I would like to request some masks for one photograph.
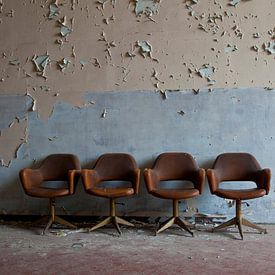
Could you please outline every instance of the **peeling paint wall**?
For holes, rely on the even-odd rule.
[[[84,0],[80,1],[10,0],[3,1],[0,17],[0,31],[1,35],[0,50],[1,57],[0,68],[0,93],[13,93],[17,90],[20,94],[31,93],[35,98],[44,97],[43,102],[37,105],[42,116],[48,117],[54,102],[64,100],[78,106],[83,103],[81,99],[84,91],[121,91],[165,89],[197,89],[211,86],[220,88],[229,87],[274,87],[274,18],[275,2],[270,0],[263,3],[256,1],[240,1],[235,6],[226,0],[184,1],[180,0],[170,1],[92,1]],[[205,77],[197,72],[208,63],[216,69],[211,76]],[[39,67],[34,61],[40,58],[40,64],[45,56],[49,58]],[[61,31],[64,26],[70,29],[66,34]],[[56,5],[57,9],[51,10],[51,5]],[[64,59],[67,65],[60,67]]]
[[[136,154],[141,166],[147,164],[149,156],[168,150],[190,151],[202,159],[213,158],[218,152],[231,150],[255,152],[264,162],[267,155],[266,165],[272,168],[273,158],[269,149],[262,150],[261,146],[272,145],[273,140],[265,121],[263,125],[250,119],[250,96],[256,100],[255,111],[267,114],[263,119],[272,124],[269,114],[273,98],[275,62],[275,28],[274,24],[275,0],[259,1],[202,0],[198,1],[137,0],[133,1],[105,0],[94,1],[82,0],[0,0],[0,132],[1,186],[7,193],[6,185],[18,183],[17,176],[19,169],[54,152],[72,151],[79,154],[82,161],[87,162],[104,152],[113,151],[128,151]],[[8,201],[4,200],[0,207],[11,213],[28,212],[28,201],[17,186],[14,194],[10,194]],[[238,105],[241,100],[246,101],[228,127],[218,114],[234,104]],[[69,120],[59,109],[68,107],[74,115],[83,114],[83,129],[74,129]],[[147,121],[151,121],[159,132],[154,132],[158,138],[156,147],[145,138],[152,126]],[[246,147],[245,137],[249,141],[253,135],[246,127],[256,132],[256,137],[263,132],[262,142],[257,137],[251,147]],[[182,104],[172,103],[171,97],[179,99],[183,105],[186,98],[195,111],[190,114]],[[234,147],[224,144],[219,148],[218,143],[224,140],[224,131],[234,140]],[[140,131],[134,136],[127,136],[123,127],[135,132],[132,122]],[[122,123],[119,137],[111,138],[118,124]],[[239,141],[235,128],[244,131],[244,139]],[[221,105],[213,118],[212,110],[213,104]],[[191,141],[185,137],[186,132],[195,131]],[[164,108],[171,117],[164,117],[159,108]],[[208,142],[212,146],[200,148],[200,142]],[[262,221],[275,221],[275,213]],[[207,135],[204,131],[215,128],[217,132]],[[97,150],[90,148],[90,136]],[[31,142],[40,133],[39,142]],[[43,211],[43,207],[38,207],[35,200],[37,212]],[[170,122],[174,127],[165,133]],[[62,145],[64,137],[72,139]],[[259,207],[268,209],[267,205],[259,203]],[[124,103],[132,107],[124,111]],[[183,122],[185,131],[178,129]],[[149,200],[143,193],[141,200]],[[193,120],[202,111],[203,116]],[[23,199],[26,207],[19,206]],[[78,213],[84,212],[88,209],[79,209]],[[83,156],[83,152],[90,152],[90,155]],[[120,120],[112,119],[119,114]],[[128,114],[122,116],[121,109]],[[185,89],[191,90],[185,96]],[[100,212],[99,206],[94,213]],[[148,201],[145,205],[152,206]]]

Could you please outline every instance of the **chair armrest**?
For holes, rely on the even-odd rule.
[[[270,190],[271,172],[272,171],[268,168],[266,168],[261,170],[260,170],[256,172],[255,177],[255,181],[257,185],[258,188],[262,188],[266,190],[266,194],[268,194]]]
[[[144,178],[146,185],[146,186],[148,193],[149,193],[156,188],[157,183],[158,185],[159,179],[157,173],[155,171],[151,169],[146,168],[144,171]]]
[[[205,169],[201,168],[197,169],[199,170],[194,171],[192,179],[194,184],[194,187],[199,190],[199,192],[201,195],[204,189],[205,177],[206,172],[205,174]]]
[[[135,194],[138,194],[139,193],[140,183],[140,169],[135,169],[132,174],[131,177],[131,181],[133,185],[134,191],[135,189]]]
[[[22,184],[24,190],[26,194],[28,194],[28,190],[33,187],[35,186],[39,186],[43,180],[43,176],[40,170],[38,169],[23,168],[19,173],[19,177]]]
[[[88,190],[94,187],[95,187],[96,184],[100,182],[99,176],[95,170],[87,169],[83,169],[81,172],[81,176],[82,180],[85,190]]]
[[[213,195],[217,189],[220,182],[220,180],[217,174],[217,172],[213,169],[207,169],[207,176],[210,189],[210,190]]]
[[[81,174],[81,170],[70,170],[68,171],[69,187],[69,191],[71,195],[75,193],[75,189],[78,182],[79,178]]]

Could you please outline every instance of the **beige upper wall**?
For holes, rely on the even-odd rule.
[[[262,48],[262,44],[273,40],[268,31],[274,29],[275,0],[258,1],[242,1],[235,7],[228,5],[229,0],[201,0],[193,6],[194,16],[186,6],[193,1],[169,0],[161,1],[158,14],[152,16],[152,21],[143,15],[138,18],[134,12],[134,1],[117,0],[114,8],[111,4],[111,0],[107,1],[103,10],[99,8],[98,1],[84,0],[62,0],[56,2],[60,7],[60,14],[58,18],[67,17],[68,25],[74,20],[72,33],[68,35],[62,47],[56,43],[56,39],[60,39],[57,20],[48,20],[50,0],[2,0],[2,8],[0,28],[1,37],[0,44],[0,93],[22,94],[29,92],[37,101],[37,107],[43,118],[48,116],[55,101],[64,100],[76,105],[82,105],[82,96],[85,91],[121,90],[194,89],[208,87],[208,82],[194,72],[190,74],[188,68],[192,70],[198,69],[204,64],[210,64],[217,69],[212,77],[216,82],[212,87],[257,87],[274,86],[275,81],[274,74],[275,69],[274,54],[269,54]],[[41,55],[48,52],[51,62],[46,70],[47,80],[36,75],[32,59],[34,55]],[[155,60],[148,57],[144,58],[139,54],[132,58],[126,57],[126,53],[132,50],[138,40],[147,40],[152,46],[152,55]],[[208,17],[212,17],[216,14],[222,16],[222,20],[216,19],[218,30],[215,35],[197,28],[200,23],[209,28]],[[114,42],[116,46],[110,48],[112,57],[106,57],[106,42],[99,40],[103,31],[106,35],[107,42]],[[58,68],[56,62],[67,57],[72,63],[62,73]],[[225,48],[228,44],[237,46],[237,50],[231,53],[225,53]],[[243,38],[237,37],[233,28],[236,24],[241,31]],[[10,65],[9,61],[17,59],[21,62],[19,66]],[[81,69],[80,60],[91,61]],[[259,53],[250,49],[255,44],[260,48]],[[93,65],[95,57],[100,62],[100,68]],[[104,23],[105,18],[116,17],[108,24]],[[42,91],[39,86],[48,86],[50,91]],[[253,33],[259,33],[261,38],[253,38]],[[72,57],[72,47],[74,47],[76,56]],[[155,70],[158,77],[152,77]],[[228,17],[225,12],[233,13]],[[25,73],[33,76],[27,78]],[[72,11],[72,3],[76,4]],[[9,12],[13,10],[13,17]]]

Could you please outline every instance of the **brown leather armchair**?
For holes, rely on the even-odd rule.
[[[178,204],[179,200],[183,200],[195,197],[202,193],[205,179],[205,170],[198,167],[194,159],[190,154],[184,153],[163,153],[157,157],[152,169],[145,169],[144,176],[148,192],[154,196],[164,199],[169,199],[173,201],[173,216],[169,219],[160,225],[156,233],[159,233],[170,227],[174,224],[176,224],[188,232],[193,236],[193,233],[190,229],[191,225],[186,221],[182,220],[179,216],[179,208]],[[160,187],[159,184],[162,181],[174,181],[177,180],[184,180],[192,182],[194,186],[190,188],[174,189],[165,189]]]
[[[48,198],[50,202],[50,218],[45,228],[41,234],[45,234],[52,224],[56,222],[62,224],[71,228],[77,228],[74,225],[55,215],[55,197],[61,197],[68,196],[74,194],[75,190],[75,186],[80,176],[81,167],[77,156],[69,154],[54,154],[48,156],[42,163],[38,169],[34,169],[26,168],[21,170],[19,174],[22,185],[24,190],[26,194],[33,197],[44,198]],[[44,187],[42,183],[46,181],[65,181],[68,183],[68,187],[58,188],[54,188]]]
[[[214,228],[213,231],[214,231],[233,225],[237,225],[242,239],[243,237],[242,225],[244,225],[256,229],[260,232],[266,233],[266,230],[254,224],[242,217],[241,208],[241,201],[258,198],[268,194],[270,189],[271,171],[270,169],[262,169],[258,162],[251,154],[245,153],[225,153],[218,156],[215,161],[212,169],[207,169],[207,175],[211,193],[223,198],[230,199],[236,201],[236,216],[232,219]],[[225,189],[220,187],[220,183],[227,181],[251,181],[256,183],[256,187],[248,189]]]
[[[110,209],[109,216],[101,222],[90,229],[92,231],[111,223],[114,225],[119,234],[121,234],[121,231],[119,227],[119,224],[130,226],[134,226],[133,224],[123,219],[116,216],[115,201],[117,198],[130,196],[138,194],[139,190],[140,178],[140,170],[137,165],[135,160],[131,155],[122,153],[108,153],[110,154],[105,154],[99,157],[93,169],[83,169],[81,173],[84,186],[87,193],[97,196],[101,197],[108,198],[110,202]],[[132,185],[129,187],[101,187],[102,183],[107,181],[117,181],[128,182]]]

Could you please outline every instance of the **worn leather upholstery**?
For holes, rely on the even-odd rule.
[[[158,156],[154,164],[152,169],[145,169],[144,174],[145,181],[148,192],[153,195],[160,198],[176,200],[185,199],[191,198],[197,196],[202,193],[204,185],[205,175],[205,170],[198,167],[194,159],[191,155],[187,153],[176,152],[174,153],[164,153]],[[184,180],[192,182],[194,186],[193,188],[172,189],[164,188],[166,189],[160,187],[159,184],[162,181],[168,181],[170,180]]]
[[[235,200],[247,200],[256,198],[261,197],[268,194],[270,189],[271,170],[267,168],[263,170],[255,158],[255,157],[250,154],[246,153],[225,153],[218,156],[215,161],[212,169],[207,169],[207,175],[211,192],[211,193],[216,195],[220,197]],[[227,181],[248,181],[255,182],[255,188],[245,189],[230,189],[220,188],[219,186],[221,182],[225,182]]]
[[[116,198],[130,196],[139,193],[140,177],[140,170],[137,165],[135,159],[131,155],[123,153],[107,153],[109,154],[104,154],[97,160],[93,169],[83,169],[81,175],[82,173],[82,179],[86,192],[93,195],[101,197],[110,198]],[[100,184],[106,181],[125,181],[130,183],[132,187],[114,187],[102,188]]]
[[[20,171],[19,176],[23,187],[26,194],[34,197],[47,198],[52,198],[65,196],[74,194],[75,190],[75,186],[77,182],[80,175],[81,166],[77,156],[70,154],[52,154],[47,157],[42,163],[39,168],[35,169],[25,168]],[[68,186],[65,188],[50,188],[42,186],[43,181],[64,181],[68,183]]]

